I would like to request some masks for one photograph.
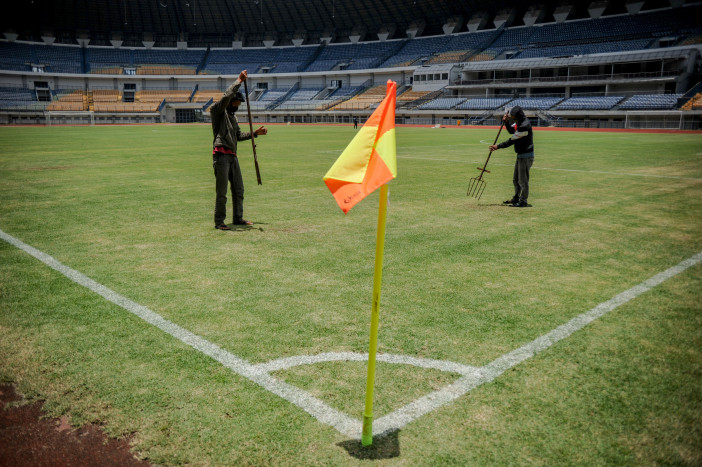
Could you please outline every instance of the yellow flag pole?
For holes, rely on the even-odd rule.
[[[377,343],[379,319],[379,310],[380,294],[382,278],[382,270],[386,224],[387,203],[388,195],[388,186],[385,184],[381,186],[380,193],[375,262],[371,318],[369,353],[367,376],[365,406],[361,441],[363,446],[370,446],[372,442],[373,400],[375,374],[375,368],[377,348]]]

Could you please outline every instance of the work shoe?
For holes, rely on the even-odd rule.
[[[504,201],[503,204],[508,205],[513,205],[518,202],[518,199],[514,198],[512,198],[512,199]]]
[[[222,223],[221,224],[215,225],[215,227],[213,228],[220,230],[232,230],[226,224]]]
[[[244,225],[248,226],[253,225],[253,222],[244,219],[240,219],[233,222],[234,225]]]
[[[525,201],[518,201],[514,203],[513,202],[512,207],[524,208],[525,207],[533,207]]]

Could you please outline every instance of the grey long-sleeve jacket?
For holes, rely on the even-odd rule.
[[[229,104],[236,96],[241,84],[235,81],[225,92],[220,100],[210,107],[210,113],[212,121],[213,139],[213,147],[223,147],[237,153],[237,142],[251,139],[251,133],[241,131],[235,113],[229,110]]]

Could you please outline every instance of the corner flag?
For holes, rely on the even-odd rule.
[[[323,178],[327,186],[333,195],[341,209],[346,213],[356,204],[379,187],[397,176],[395,129],[396,83],[388,79],[386,96]]]
[[[378,341],[379,311],[388,193],[388,182],[397,176],[395,126],[396,83],[388,79],[386,96],[324,177],[325,182],[345,214],[356,204],[380,186],[379,206],[371,316],[369,351],[366,386],[366,394],[361,441],[363,446],[372,445],[373,402],[376,359]]]

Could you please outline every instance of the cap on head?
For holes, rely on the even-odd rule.
[[[243,102],[245,101],[245,97],[244,95],[241,91],[237,91],[235,96],[233,100],[240,100],[238,101]]]

